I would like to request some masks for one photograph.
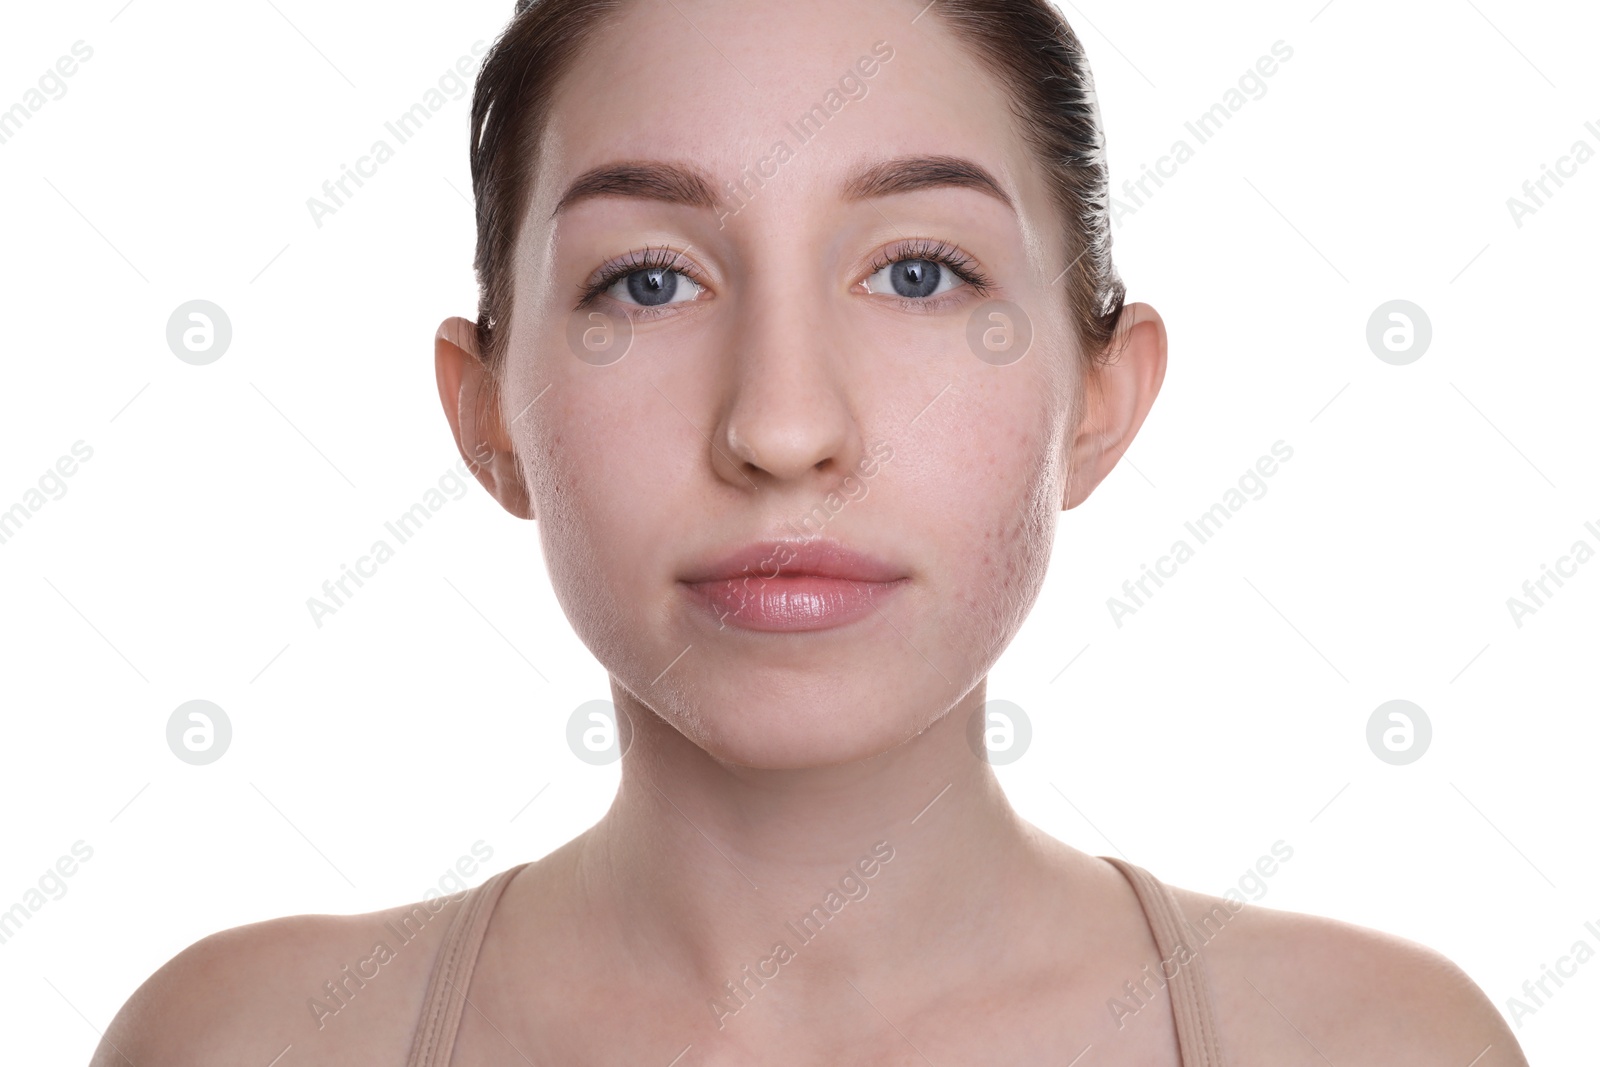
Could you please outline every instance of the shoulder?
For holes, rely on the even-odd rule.
[[[90,1067],[118,1067],[129,1062],[179,1067],[225,1062],[272,1063],[292,1047],[296,1065],[404,1063],[439,945],[463,899],[460,895],[354,915],[311,914],[282,917],[223,930],[193,942],[155,971],[126,1001],[103,1036]]]
[[[1437,951],[1403,938],[1329,918],[1268,908],[1172,887],[1209,974],[1230,1064],[1364,1063],[1378,1067],[1433,1062],[1490,1067],[1527,1067],[1526,1060],[1502,1015],[1462,969]]]

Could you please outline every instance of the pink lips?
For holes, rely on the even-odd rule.
[[[828,539],[769,541],[748,545],[694,568],[681,579],[689,595],[721,621],[757,631],[807,631],[837,627],[874,612],[876,602],[909,580],[903,569]]]

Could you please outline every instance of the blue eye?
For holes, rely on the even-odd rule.
[[[602,293],[622,305],[651,309],[692,301],[704,290],[704,286],[695,280],[697,268],[680,253],[662,246],[634,251],[600,270],[595,280],[582,287],[578,307],[591,306]]]
[[[891,295],[911,301],[924,301],[968,285],[979,294],[987,293],[991,286],[974,261],[947,243],[919,241],[908,247],[901,247],[879,257],[873,264],[872,272],[863,282],[868,293]]]
[[[941,290],[940,284],[947,280],[951,282],[960,281],[953,274],[942,269],[939,263],[930,260],[916,259],[905,259],[893,263],[878,271],[868,279],[868,287],[871,292],[891,291],[904,298],[921,299],[947,291],[954,285]],[[874,283],[881,283],[885,289],[875,288]]]
[[[680,272],[662,267],[650,267],[630,271],[608,287],[607,294],[624,303],[632,302],[645,307],[655,307],[694,298],[702,288]]]

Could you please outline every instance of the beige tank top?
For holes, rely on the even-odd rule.
[[[449,927],[434,966],[406,1067],[449,1067],[471,977],[494,908],[507,884],[527,863],[500,872],[468,892]],[[1211,993],[1203,956],[1194,955],[1168,983],[1179,1049],[1180,1067],[1224,1067]],[[1177,956],[1187,925],[1169,888],[1138,866],[1116,858],[1102,856],[1128,879],[1138,898],[1162,960]],[[1191,939],[1189,948],[1198,948]]]

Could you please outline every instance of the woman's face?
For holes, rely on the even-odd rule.
[[[806,767],[867,758],[922,732],[972,690],[1014,635],[1040,589],[1064,498],[1079,354],[1059,278],[1067,265],[1062,223],[998,85],[923,4],[817,0],[788,7],[719,0],[635,3],[599,35],[559,85],[521,239],[500,409],[531,499],[554,588],[576,630],[622,688],[716,758],[751,767]],[[1006,323],[973,316],[988,297],[1024,308],[1033,341],[1012,363],[968,338]],[[797,551],[805,539],[869,556],[882,570],[850,581],[802,576],[814,561]],[[624,356],[590,350],[632,333]],[[635,169],[581,184],[583,176],[621,163]],[[963,167],[917,165],[925,157],[956,157]],[[732,574],[731,580],[690,585],[690,578]]]

